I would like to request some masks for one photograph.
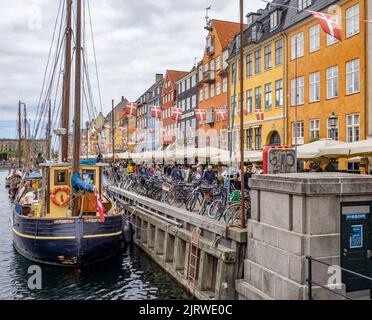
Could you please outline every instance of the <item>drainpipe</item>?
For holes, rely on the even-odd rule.
[[[365,63],[364,74],[364,128],[365,126],[364,131],[365,139],[367,139],[370,134],[372,134],[369,129],[372,125],[368,121],[367,113],[370,111],[367,105],[368,101],[368,88],[367,83],[369,79],[367,78],[368,74],[367,70],[369,65],[368,62],[368,52],[367,42],[368,38],[367,36],[369,29],[369,25],[368,23],[364,23],[364,59]],[[367,21],[369,17],[368,16],[367,0],[364,0],[364,20]],[[368,102],[371,103],[371,101]],[[367,125],[368,122],[368,127]]]
[[[288,89],[288,74],[287,69],[288,71],[287,46],[287,39],[288,41],[287,35],[284,31],[282,34],[283,40],[283,59],[285,59],[283,66],[283,96],[284,94],[283,101],[284,104],[283,109],[283,118],[284,130],[283,128],[284,134],[284,145],[288,145],[288,141],[289,141],[288,137],[289,119],[289,108],[287,92],[288,92],[287,87]]]

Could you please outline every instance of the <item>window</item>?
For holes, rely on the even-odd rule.
[[[314,120],[310,120],[310,140],[315,140],[320,138],[320,120],[318,119]]]
[[[200,89],[199,98],[200,103],[202,100],[203,102],[203,89]]]
[[[303,32],[298,33],[298,34],[291,37],[291,60],[293,60],[304,55],[304,36]],[[297,47],[297,52],[296,49],[296,45]]]
[[[274,11],[276,12],[271,13],[270,18],[270,28],[273,29],[277,27],[278,25],[278,11]]]
[[[213,59],[210,63],[210,78],[213,79],[215,78],[215,71],[214,73],[215,69],[215,63]]]
[[[282,40],[279,40],[275,42],[275,64],[277,65],[281,65],[283,60],[283,44]]]
[[[217,96],[221,94],[221,83],[222,82],[218,81],[216,83],[216,94]]]
[[[204,88],[204,99],[207,100],[209,99],[209,87],[208,86]]]
[[[202,80],[203,78],[203,68],[201,64],[199,67],[199,80]]]
[[[247,111],[248,113],[252,113],[253,111],[252,90],[247,90],[246,93],[246,103]]]
[[[223,69],[226,69],[228,65],[228,62],[227,62],[229,54],[228,50],[225,50],[223,53]]]
[[[256,89],[255,87],[255,105],[256,109],[261,109],[261,102],[262,96],[261,87],[257,87]]]
[[[339,127],[338,123],[339,123],[338,119],[335,120],[336,124],[336,126],[332,127],[331,124],[331,119],[328,118],[327,121],[327,138],[335,140],[338,140],[338,134],[339,130],[338,127]]]
[[[192,110],[194,108],[196,108],[197,104],[197,96],[195,95],[192,96],[191,106]]]
[[[253,148],[253,129],[251,128],[250,127],[247,131],[247,144],[248,150],[252,150]]]
[[[237,63],[233,63],[231,71],[231,82],[233,85],[236,80],[237,68]]]
[[[271,68],[272,67],[271,56],[271,46],[268,46],[264,48],[265,56],[265,70],[267,70]]]
[[[333,66],[335,67],[328,68],[326,72],[327,78],[327,99],[331,99],[337,97],[338,95],[338,66]]]
[[[318,24],[313,26],[312,26],[309,31],[309,51],[312,52],[316,51],[320,49],[320,25]]]
[[[210,95],[212,99],[215,95],[215,88],[214,84],[211,84],[210,89]]]
[[[327,46],[330,46],[338,42],[338,40],[334,37],[329,34],[326,35],[327,42]]]
[[[298,145],[304,144],[304,122],[300,121],[302,122],[293,122],[292,125],[292,144],[295,145],[297,144]],[[296,134],[297,132],[297,136]]]
[[[277,80],[275,83],[275,87],[276,93],[275,91],[276,101],[276,107],[280,107],[283,106],[283,81],[281,80]]]
[[[250,54],[246,56],[246,75],[247,77],[251,77],[252,75],[252,54]]]
[[[359,5],[357,4],[346,10],[346,37],[350,37],[354,35],[359,33]]]
[[[224,78],[223,81],[223,89],[222,87],[223,93],[226,93],[227,92],[228,84],[227,80],[228,82],[227,78]]]
[[[219,70],[221,67],[221,58],[219,55],[216,59],[216,70]]]
[[[320,100],[320,72],[316,72],[309,75],[309,102],[315,102]]]
[[[255,73],[257,74],[261,72],[261,50],[257,50],[255,53]]]
[[[304,104],[304,77],[299,77],[296,82],[296,79],[292,79],[291,82],[291,104],[292,106]],[[297,89],[297,98],[296,95],[296,90]],[[297,88],[296,88],[296,84],[297,84]]]
[[[360,137],[360,115],[358,114],[347,115],[347,142],[352,142],[359,141]]]
[[[261,139],[261,127],[257,127],[259,128],[255,128],[255,148],[256,150],[260,150],[262,148]]]
[[[312,0],[298,0],[298,11],[301,11],[305,9],[311,5],[312,4]]]
[[[271,109],[272,105],[272,84],[270,83],[265,85],[265,108],[266,110]]]
[[[356,93],[360,91],[360,85],[359,76],[360,66],[359,59],[355,59],[355,60],[347,62],[346,65],[346,94],[351,94]]]

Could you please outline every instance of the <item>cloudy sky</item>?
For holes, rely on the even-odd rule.
[[[156,73],[164,73],[166,69],[190,70],[196,58],[202,56],[205,43],[206,31],[202,28],[205,24],[205,8],[211,5],[210,18],[239,21],[239,0],[100,0],[90,0],[91,8],[104,114],[111,109],[111,99],[119,100],[122,95],[133,101],[152,84]],[[44,72],[56,17],[60,0],[0,0],[2,15],[0,22],[0,137],[15,137],[18,99],[27,103],[31,120],[35,112],[41,90]],[[245,12],[254,11],[266,4],[259,0],[246,0]],[[92,80],[93,89],[98,102],[97,84]],[[94,79],[94,72],[90,77]]]

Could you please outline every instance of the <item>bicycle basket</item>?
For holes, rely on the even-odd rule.
[[[241,192],[239,191],[233,191],[230,195],[230,202],[237,202],[241,201]]]

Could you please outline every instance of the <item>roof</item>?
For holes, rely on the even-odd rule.
[[[233,22],[214,19],[212,19],[212,25],[218,37],[222,47],[224,49],[227,47],[232,40],[236,33],[240,31],[240,23]]]
[[[181,78],[185,76],[190,72],[187,71],[183,71],[171,70],[167,70],[167,72],[169,79],[172,83],[174,83]]]

